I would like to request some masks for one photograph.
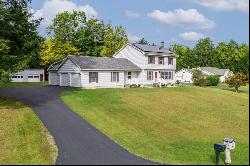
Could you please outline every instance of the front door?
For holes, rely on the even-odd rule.
[[[154,79],[155,77],[155,82],[157,82],[157,72],[155,72],[155,76]]]

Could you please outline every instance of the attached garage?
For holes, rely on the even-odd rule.
[[[71,76],[71,86],[74,87],[81,87],[81,77],[80,73],[72,73]]]
[[[49,72],[49,84],[52,85],[59,85],[59,77],[58,73],[54,72]]]
[[[60,86],[70,86],[70,74],[68,73],[61,73],[60,76]]]

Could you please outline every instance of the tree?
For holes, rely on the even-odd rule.
[[[176,70],[181,70],[183,68],[190,68],[197,67],[196,65],[195,67],[193,60],[194,62],[194,59],[192,55],[192,50],[189,48],[179,44],[175,44],[171,46],[170,50],[174,52],[177,55]]]
[[[110,24],[105,25],[102,21],[94,18],[86,19],[85,13],[82,11],[78,12],[74,11],[72,12],[65,12],[58,14],[54,20],[53,19],[53,24],[49,27],[48,34],[51,38],[59,39],[60,41],[69,43],[79,50],[80,55],[91,56],[111,56],[123,46],[128,42],[127,36],[124,28],[120,26],[114,27]]]
[[[35,57],[38,57],[39,45],[42,39],[38,34],[37,29],[40,23],[41,19],[36,20],[32,20],[32,13],[30,13],[28,9],[28,4],[32,2],[29,0],[1,0],[0,3],[0,46],[1,53],[0,58],[1,59],[0,63],[0,75],[2,75],[1,73],[7,73],[5,72],[12,73],[21,70],[24,68],[37,65],[31,60]]]
[[[217,67],[222,68],[227,68],[236,73],[237,72],[241,72],[245,74],[249,73],[248,72],[249,66],[248,68],[249,62],[249,47],[247,44],[243,44],[239,45],[239,44],[232,40],[231,39],[228,43],[222,42],[220,42],[217,46],[215,50],[215,57],[217,60]]]
[[[212,41],[208,36],[207,38],[201,39],[198,42],[193,49],[192,53],[193,53],[194,62],[194,66],[196,67],[205,66],[214,66],[214,45]]]
[[[127,37],[126,32],[123,27],[120,26],[116,27],[113,28],[111,24],[107,24],[105,29],[103,38],[104,36],[103,44],[100,46],[101,50],[100,55],[103,56],[111,56],[115,54],[118,50],[128,43],[128,41]]]
[[[49,65],[59,61],[63,59],[69,55],[79,55],[79,50],[69,43],[60,41],[59,39],[50,39],[50,38],[46,40],[41,44],[40,58],[41,60],[41,66],[47,69],[49,66]]]
[[[237,73],[233,75],[227,78],[226,78],[225,82],[227,83],[229,87],[234,87],[236,92],[238,93],[239,91],[239,87],[241,86],[245,86],[247,83],[248,82],[247,79],[246,75],[245,75],[242,73]]]
[[[139,44],[148,45],[150,43],[146,40],[144,39],[146,38],[141,38],[137,43]]]
[[[199,86],[206,86],[207,85],[207,81],[204,76],[201,70],[196,69],[194,70],[193,71],[192,80],[194,85]]]

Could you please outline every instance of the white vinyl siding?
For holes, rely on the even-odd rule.
[[[148,61],[147,57],[143,55],[143,53],[133,47],[129,45],[126,46],[119,52],[115,55],[115,58],[124,58],[129,60],[133,63],[137,65],[138,67],[142,68],[146,67],[145,66],[148,62]]]
[[[64,73],[80,73],[80,71],[79,67],[74,64],[69,58],[64,64],[60,67],[59,72]]]
[[[102,88],[109,87],[124,87],[124,71],[98,71],[98,82],[89,82],[89,72],[93,72],[91,71],[82,71],[81,74],[81,87],[86,88],[98,87]],[[119,72],[119,82],[111,82],[111,72]]]

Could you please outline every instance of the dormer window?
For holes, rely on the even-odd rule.
[[[148,64],[155,64],[155,57],[153,56],[149,56],[148,59]]]
[[[168,65],[173,65],[173,57],[168,57]]]
[[[158,57],[158,64],[160,64],[164,65],[164,57]]]

